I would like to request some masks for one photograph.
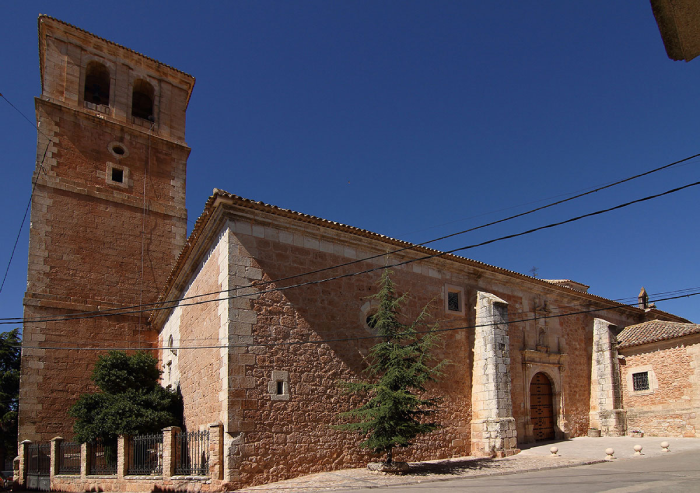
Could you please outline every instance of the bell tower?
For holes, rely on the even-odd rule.
[[[27,289],[24,300],[24,322],[18,440],[47,440],[58,435],[72,437],[72,422],[66,412],[82,393],[93,390],[90,379],[93,364],[102,352],[91,349],[151,347],[157,338],[148,324],[148,314],[137,306],[155,302],[185,242],[187,230],[185,198],[186,164],[190,149],[185,142],[185,115],[195,80],[189,75],[141,54],[53,18],[40,15],[38,22],[42,95],[35,100],[38,133],[34,191],[31,214]],[[115,316],[102,316],[107,309],[126,312]]]

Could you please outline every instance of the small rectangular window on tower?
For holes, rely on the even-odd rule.
[[[124,173],[122,169],[114,168],[111,169],[112,173],[111,180],[114,182],[119,183],[123,183],[124,177]]]
[[[111,162],[107,162],[105,174],[103,175],[105,180],[108,185],[117,186],[121,188],[130,188],[131,184],[129,177],[129,168],[122,165],[117,165]]]
[[[635,373],[632,375],[633,379],[633,391],[642,391],[650,389],[649,382],[649,376],[648,372],[641,372],[639,373]]]

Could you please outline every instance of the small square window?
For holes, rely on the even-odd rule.
[[[273,370],[270,381],[268,383],[268,391],[272,401],[286,401],[290,400],[290,396],[289,371],[277,371]]]
[[[639,373],[635,373],[632,375],[633,379],[633,391],[642,391],[650,389],[649,382],[649,377],[648,372],[641,372]]]
[[[112,172],[111,180],[116,183],[123,183],[124,175],[124,171],[121,169],[116,168],[112,168],[111,172]]]
[[[464,314],[464,292],[462,288],[453,286],[446,286],[445,299],[445,309],[447,313],[458,314]]]
[[[125,166],[107,162],[106,169],[104,176],[105,180],[108,185],[117,186],[121,188],[130,188],[129,168]]]

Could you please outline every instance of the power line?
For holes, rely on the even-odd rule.
[[[322,344],[342,342],[350,342],[383,338],[379,334],[366,336],[298,341],[293,341],[262,343],[235,343],[193,346],[140,347],[136,348],[99,347],[65,346],[36,346],[22,345],[23,349],[98,351],[155,350],[183,350],[241,348],[289,346],[311,344]],[[545,319],[553,319],[593,313],[608,310],[633,306],[629,304],[614,303],[608,306],[552,315],[547,315],[511,320],[509,315],[509,320],[505,322],[492,322],[447,328],[422,331],[416,331],[420,334],[449,332],[472,329],[497,325],[509,325]],[[700,295],[700,291],[696,292],[651,300],[652,303]],[[346,329],[350,330],[360,330],[358,329]]]
[[[0,285],[0,293],[1,293],[7,278],[14,255],[30,208],[40,173],[38,171],[32,185],[29,201],[25,210],[11,253],[3,279]],[[44,160],[46,157],[49,147],[52,143],[52,139],[42,132],[36,124],[34,124],[0,92],[0,96],[14,109],[37,130],[37,132],[42,133],[48,140],[47,144],[42,157],[40,161],[38,162],[39,170],[46,174],[47,174],[43,164]]]
[[[177,307],[194,306],[207,303],[232,299],[254,296],[332,281],[345,278],[353,277],[385,269],[409,264],[418,261],[441,257],[456,252],[474,248],[501,241],[531,234],[538,231],[555,227],[574,222],[587,218],[627,207],[632,205],[675,193],[694,186],[700,185],[699,181],[656,194],[648,196],[611,207],[565,220],[534,228],[521,232],[500,237],[482,242],[437,253],[382,266],[336,276],[319,280],[311,281],[249,293],[175,305],[180,301],[162,302],[163,306],[152,307],[147,310],[134,310],[115,312],[52,318],[27,319],[22,322],[50,322],[68,320],[85,319],[119,315],[125,315],[153,311],[166,310]],[[15,323],[16,322],[0,322],[0,326]]]
[[[485,245],[534,233],[541,230],[548,229],[627,207],[636,204],[675,193],[691,187],[700,185],[700,181],[698,181],[657,194],[648,196],[611,207],[531,229],[518,233],[503,236],[482,242],[424,256],[395,263],[313,281],[308,281],[287,286],[279,287],[242,294],[181,304],[176,300],[169,302],[162,302],[163,306],[152,307],[147,310],[130,310],[118,312],[101,313],[88,315],[68,316],[49,318],[22,319],[22,323],[33,322],[47,322],[64,321],[141,313],[148,311],[168,310],[177,307],[193,306],[220,301],[253,296],[324,283],[335,280],[353,277],[385,269],[409,264],[414,262],[436,258]],[[1,321],[0,325],[7,325],[20,323],[16,321]]]
[[[665,165],[591,190],[583,193],[521,213],[465,230],[450,234],[421,243],[404,247],[384,253],[286,277],[268,281],[260,281],[256,283],[187,297],[182,297],[172,301],[147,303],[82,313],[75,316],[68,315],[63,318],[69,320],[89,318],[93,315],[102,317],[116,315],[132,314],[171,308],[182,301],[252,288],[258,288],[262,285],[268,285],[344,267],[405,251],[511,220],[573,200],[678,165],[698,157],[699,153]],[[689,185],[607,209],[561,222],[552,224],[517,234],[505,236],[477,244],[459,248],[394,265],[401,265],[419,260],[429,259],[511,238],[574,221],[620,208],[681,190],[698,184],[694,183]],[[295,285],[243,295],[204,301],[209,302],[248,296],[306,285],[308,282]],[[12,318],[0,318],[0,325],[8,323],[2,321],[10,321],[21,322],[23,318],[16,317]],[[313,284],[350,276],[346,275],[338,277],[332,277],[325,280],[311,282]],[[24,320],[27,321],[56,321],[57,319],[38,319]],[[357,273],[362,275],[379,269],[375,268]],[[192,306],[200,303],[189,303],[179,306]],[[145,307],[150,308],[142,310],[131,310]]]
[[[418,230],[411,231],[403,234],[412,234],[460,222],[514,209],[532,204],[543,202],[560,197],[564,197],[572,195],[567,201],[617,185],[676,165],[686,162],[685,167],[688,161],[700,156],[700,153],[669,164],[629,178],[603,185],[590,187],[577,191],[559,194],[553,196],[532,201],[525,203],[504,208],[494,211],[488,212],[433,225],[429,227]],[[561,202],[556,202],[550,205],[557,205]],[[541,209],[533,209],[536,211]],[[542,208],[547,208],[547,205]]]

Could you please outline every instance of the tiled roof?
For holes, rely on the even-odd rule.
[[[611,305],[611,308],[624,309],[636,312],[643,311],[633,306],[625,306],[602,297],[588,293],[582,290],[536,278],[467,258],[452,254],[448,254],[423,246],[414,244],[362,229],[283,208],[262,202],[248,199],[215,188],[212,195],[207,201],[203,212],[197,220],[172,270],[158,301],[163,302],[167,300],[172,289],[189,256],[204,230],[205,226],[216,208],[216,204],[221,200],[236,206],[271,214],[286,217],[300,221],[384,242],[400,249],[408,249],[428,255],[438,256],[445,259],[492,271],[512,277],[528,280],[587,297]]]
[[[556,285],[569,288],[578,291],[586,292],[591,287],[585,284],[570,280],[571,279],[544,279],[542,280]]]
[[[677,338],[693,334],[700,333],[700,325],[698,324],[673,322],[654,320],[635,325],[626,327],[618,336],[618,347],[622,349],[635,346]]]

